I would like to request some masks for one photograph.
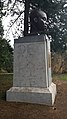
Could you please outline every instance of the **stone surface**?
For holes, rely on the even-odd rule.
[[[33,38],[30,38],[33,36],[29,36],[28,39],[26,39],[24,42],[24,38],[20,39],[19,38],[17,42],[19,43],[15,43],[14,56],[14,71],[13,86],[29,87],[49,87],[47,86],[51,84],[51,72],[47,71],[52,69],[49,67],[48,66],[48,60],[47,62],[49,53],[50,49],[49,51],[50,44],[50,41],[46,40],[45,36],[44,35],[42,36],[34,36],[34,40]],[[47,44],[45,43],[48,42]],[[48,46],[49,44],[49,48]],[[28,40],[28,43],[27,41]],[[36,42],[33,42],[34,41]]]
[[[22,102],[34,103],[39,104],[51,105],[50,106],[54,104],[55,97],[56,93],[56,86],[53,82],[49,88],[41,88],[27,87],[14,87],[10,88],[7,92],[7,101],[11,101]]]
[[[35,103],[40,104],[53,105],[56,93],[56,85],[52,83],[51,70],[51,57],[50,46],[50,42],[48,38],[46,36],[42,35],[37,35],[33,36],[28,36],[21,38],[15,40],[14,49],[14,68],[13,83],[13,87],[8,90],[7,93],[7,101],[11,101],[24,102]]]

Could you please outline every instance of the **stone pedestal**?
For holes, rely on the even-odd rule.
[[[7,101],[25,102],[31,103],[44,104],[49,105],[53,105],[54,103],[56,92],[56,86],[53,82],[52,84],[51,71],[51,57],[50,46],[50,42],[46,35],[36,35],[32,36],[27,36],[22,38],[16,39],[14,45],[15,45],[14,50],[14,68],[13,83],[13,87],[8,90],[7,93]]]

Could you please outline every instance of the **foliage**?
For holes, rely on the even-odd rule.
[[[9,44],[9,42],[8,42],[4,39],[0,39],[0,69],[3,69],[9,72],[12,72],[13,66],[13,50]]]
[[[6,92],[12,85],[12,81],[13,75],[11,74],[0,74],[0,100],[2,100],[6,99]]]
[[[2,24],[2,13],[3,5],[1,1],[0,2],[0,70],[3,69],[9,72],[13,71],[12,70],[13,58],[13,50],[9,44],[9,42],[3,38],[3,32],[4,32]]]
[[[48,36],[52,41],[51,45],[53,53],[54,52],[64,52],[66,50],[67,36],[67,0],[30,0],[30,7],[33,8],[40,8],[47,13],[48,18],[47,25],[47,29],[46,33]],[[11,15],[11,19],[9,29],[12,29],[12,34],[15,36],[13,37],[20,36],[21,33],[21,35],[22,37],[24,29],[23,27],[24,21],[23,23],[23,18],[24,14],[23,13],[24,9],[24,5],[21,4],[25,4],[25,0],[7,0],[7,2],[4,1],[4,12],[6,16],[7,17],[10,13]],[[15,23],[17,24],[15,29],[15,32],[13,32],[13,27]],[[13,20],[12,18],[13,16]],[[20,33],[19,32],[20,30]]]
[[[51,41],[52,39],[51,47],[52,45],[52,51],[57,52],[64,52],[66,50],[67,36],[67,0],[58,0],[60,1],[56,0],[45,0],[47,1],[41,0],[42,1],[38,0],[37,0],[37,4],[40,6],[37,6],[43,9],[41,10],[44,10],[47,14],[48,15],[48,19],[47,32],[48,36],[51,36],[52,37]]]
[[[2,13],[3,5],[1,1],[0,2],[0,39],[3,38],[3,32],[4,32],[2,24]]]
[[[55,73],[61,73],[59,74],[63,73],[67,73],[67,52],[63,53],[62,54],[60,53],[56,53],[54,54],[53,52],[52,57],[52,72]]]

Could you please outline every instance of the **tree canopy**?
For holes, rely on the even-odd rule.
[[[47,25],[47,29],[46,33],[48,36],[52,41],[51,45],[52,47],[52,51],[55,52],[62,52],[66,51],[67,39],[67,0],[28,0],[30,3],[30,8],[29,13],[31,9],[34,8],[39,8],[43,10],[45,13],[46,11],[47,17],[48,15]],[[24,25],[24,16],[25,4],[26,0],[7,0],[7,3],[6,0],[2,0],[4,3],[3,14],[7,17],[9,14],[11,17],[11,19],[9,29],[7,32],[7,34],[9,30],[12,29],[12,33],[14,36],[18,36],[19,37],[21,33],[21,36],[23,36],[24,30],[23,23]],[[13,28],[15,28],[14,32],[13,33]]]
[[[0,0],[0,71],[2,69],[8,71],[9,72],[13,71],[12,70],[13,65],[12,67],[13,61],[13,50],[9,44],[9,41],[8,41],[3,38],[4,32],[2,24],[2,14],[3,16],[2,12],[3,6],[3,4]]]

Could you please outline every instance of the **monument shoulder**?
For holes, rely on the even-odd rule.
[[[26,43],[39,42],[44,42],[45,39],[46,41],[46,35],[42,34],[43,35],[33,35],[35,36],[31,35],[33,36],[29,35],[24,37],[19,37],[19,38],[14,40],[14,43]]]

